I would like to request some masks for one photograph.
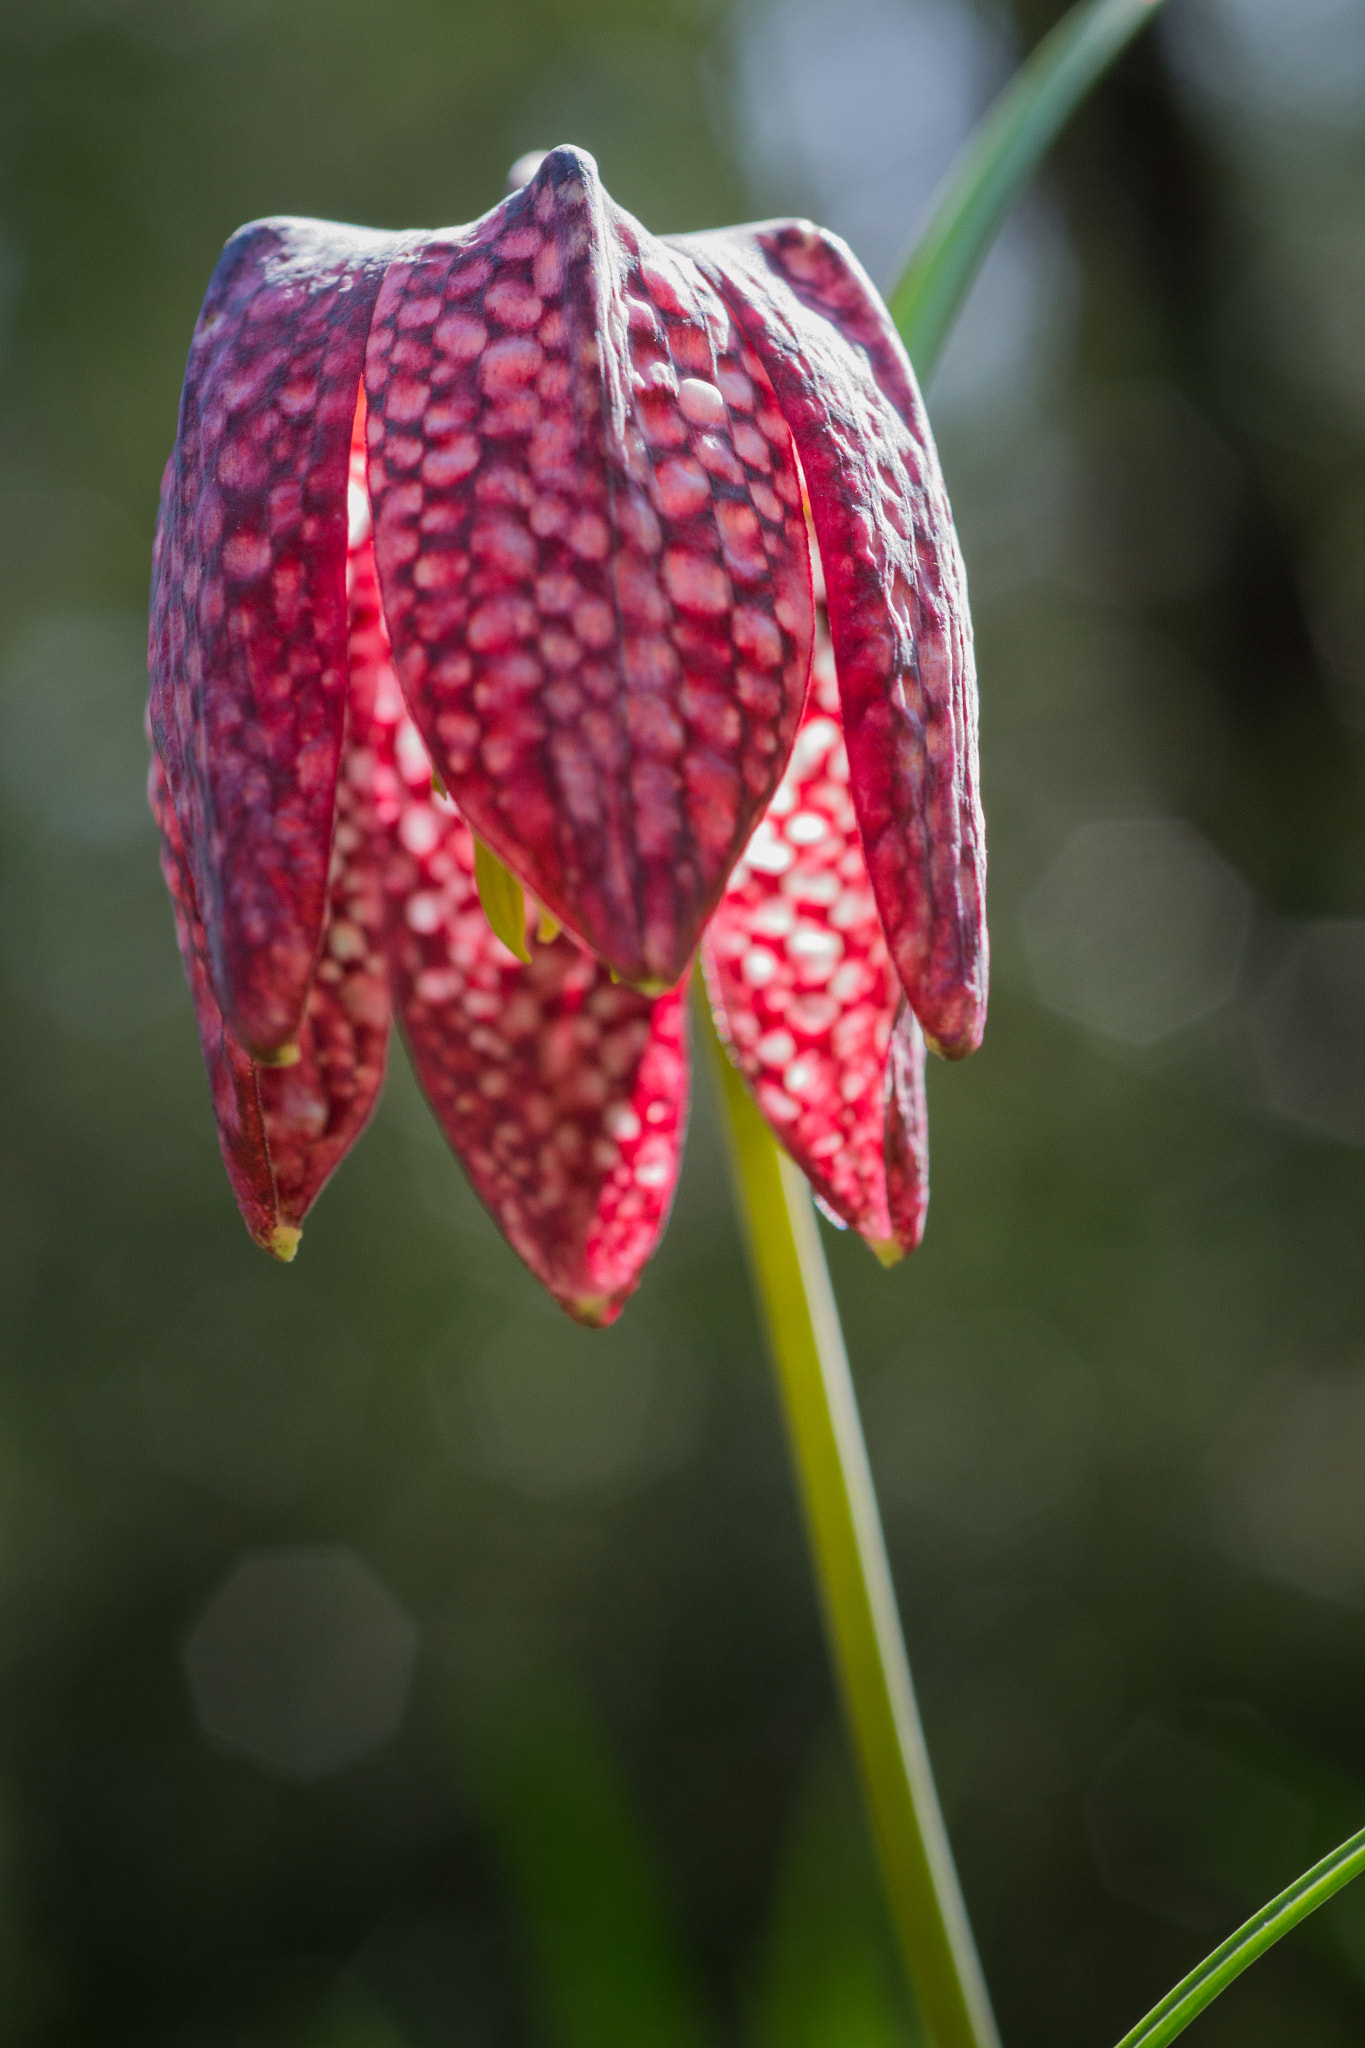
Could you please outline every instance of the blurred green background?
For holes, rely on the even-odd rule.
[[[296,1267],[276,1270],[250,1247],[228,1197],[142,795],[143,622],[151,524],[192,323],[221,241],[245,218],[285,210],[396,226],[469,219],[494,201],[516,154],[565,140],[591,148],[614,195],[659,231],[798,210],[842,230],[885,284],[967,126],[1055,9],[910,0],[0,0],[0,2043],[334,2048],[906,2048],[918,2038],[899,1991],[829,1685],[783,1447],[704,1088],[670,1236],[621,1325],[589,1338],[548,1309],[481,1214],[398,1057],[381,1116],[314,1216]],[[997,973],[990,1035],[974,1062],[932,1075],[935,1198],[924,1250],[893,1277],[830,1235],[930,1742],[1009,2048],[1102,2048],[1247,1910],[1365,1817],[1365,840],[1365,0],[1176,0],[1084,113],[991,260],[930,394],[976,596]],[[1358,2043],[1365,2025],[1365,1892],[1349,1894],[1246,1978],[1191,2035],[1207,2048]]]

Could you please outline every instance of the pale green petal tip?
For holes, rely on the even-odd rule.
[[[894,1238],[865,1237],[865,1241],[884,1269],[890,1270],[900,1263],[905,1256],[905,1248]]]
[[[283,1263],[290,1263],[294,1260],[302,1235],[301,1228],[280,1223],[276,1225],[269,1241],[265,1247],[273,1257]]]
[[[615,1320],[620,1311],[620,1302],[610,1295],[596,1294],[561,1300],[561,1304],[573,1320],[586,1327],[593,1328],[602,1328]]]
[[[301,1049],[297,1043],[291,1042],[267,1052],[259,1053],[254,1056],[257,1064],[268,1069],[278,1069],[291,1067],[299,1062],[301,1055]]]

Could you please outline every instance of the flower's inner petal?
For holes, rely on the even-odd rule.
[[[405,802],[400,831],[408,846],[420,846],[436,822],[438,836],[394,882],[394,986],[419,1078],[476,1189],[519,1256],[576,1318],[600,1325],[614,1319],[662,1235],[676,1182],[686,1118],[688,1081],[681,992],[650,999],[611,981],[609,972],[565,936],[534,948],[529,966],[520,965],[488,928],[474,887],[472,835],[458,816],[423,803],[418,785]]]
[[[895,1243],[904,1250],[913,1249],[923,1237],[929,1195],[928,1164],[928,1122],[925,1080],[926,1050],[922,1029],[903,997],[893,1029],[889,1056],[884,1145],[888,1199]]]
[[[901,999],[864,865],[851,802],[832,651],[823,633],[817,648],[810,700],[781,786],[733,875],[704,941],[703,959],[721,1032],[768,1122],[834,1215],[855,1227],[888,1264],[915,1246],[922,1235],[927,1189],[927,1126],[913,1090],[913,1041],[906,1040],[896,1073],[906,1070],[900,1090],[892,1085],[893,1026]]]
[[[613,1321],[662,1235],[676,1181],[686,1123],[688,1068],[680,991],[652,1000],[612,981],[609,972],[567,937],[532,945],[530,963],[522,966],[490,928],[478,898],[473,835],[450,801],[433,793],[429,758],[390,674],[376,697],[368,746],[377,816],[395,846],[388,876],[390,973],[414,1066],[442,1127],[493,1218],[530,1269],[576,1319],[599,1325]]]
[[[160,833],[162,870],[173,905],[177,939],[194,1007],[224,1162],[237,1203],[253,1239],[279,1258],[290,1259],[298,1243],[298,1230],[282,1227],[259,1094],[257,1068],[226,1031],[209,970],[207,939],[197,909],[185,851],[160,759],[153,757],[147,794]]]
[[[797,443],[824,563],[854,801],[875,896],[901,982],[930,1039],[952,1057],[974,1050],[984,1027],[987,978],[984,829],[978,795],[976,688],[964,575],[934,446],[908,361],[887,312],[845,246],[807,223],[777,224],[685,238],[679,245],[722,286],[768,372]]]
[[[164,478],[154,560],[151,647],[152,719],[206,932],[211,980],[235,1037],[258,1056],[280,1051],[297,1037],[325,917],[335,786],[346,713],[346,469],[365,338],[381,278],[400,238],[283,218],[243,229],[229,244],[211,282],[191,349],[177,438]]]
[[[373,762],[355,734],[364,735],[390,656],[379,600],[360,443],[354,452],[348,567],[350,716],[348,738],[337,789],[336,818],[322,947],[299,1034],[300,1060],[286,1067],[261,1070],[259,1088],[282,1218],[297,1226],[370,1119],[383,1087],[390,1023],[385,936],[384,872],[389,855],[388,836],[377,818],[371,792]]]
[[[473,228],[392,267],[376,310],[366,364],[377,559],[402,687],[438,770],[476,832],[561,921],[632,985],[656,989],[678,981],[728,874],[778,781],[806,691],[813,620],[807,545],[791,437],[764,370],[713,285],[613,206],[581,152],[552,150],[534,179]]]

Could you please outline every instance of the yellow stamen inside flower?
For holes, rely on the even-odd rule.
[[[475,838],[475,877],[481,904],[489,926],[519,961],[529,964],[530,954],[527,946],[525,900],[522,885],[489,848]]]

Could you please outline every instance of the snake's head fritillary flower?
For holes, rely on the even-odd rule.
[[[152,799],[230,1178],[251,1232],[277,1256],[292,1257],[304,1214],[374,1108],[395,1009],[424,1089],[481,1197],[526,1264],[580,1320],[611,1321],[659,1239],[677,1174],[689,1091],[681,986],[700,945],[720,1031],[764,1112],[831,1212],[892,1259],[919,1240],[926,1196],[923,1042],[958,1057],[979,1042],[985,1005],[984,843],[977,793],[975,688],[964,578],[936,457],[909,364],[876,293],[838,239],[796,221],[658,241],[613,203],[583,152],[557,148],[512,195],[469,228],[397,234],[286,218],[252,224],[227,244],[196,328],[158,522],[152,594]]]

